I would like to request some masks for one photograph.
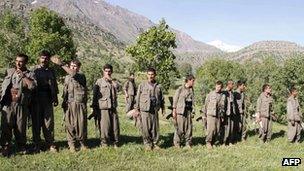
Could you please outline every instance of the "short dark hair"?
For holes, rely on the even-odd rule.
[[[186,76],[185,81],[186,82],[190,80],[194,80],[196,78],[191,74],[190,74]]]
[[[49,57],[47,58],[51,57],[51,56],[50,52],[46,50],[42,50],[39,54],[39,57],[44,56]]]
[[[238,80],[237,83],[237,87],[240,87],[241,85],[245,85],[246,82],[241,80]]]
[[[110,71],[113,72],[113,66],[109,64],[105,64],[103,68],[103,70],[108,69],[112,70]]]
[[[156,70],[153,68],[151,67],[147,69],[147,72],[154,72],[152,73],[156,74]]]
[[[79,68],[81,66],[81,62],[77,59],[73,59],[74,60],[70,61],[70,64],[73,63],[77,65]]]
[[[18,53],[16,57],[20,57],[24,59],[25,61],[25,63],[27,63],[29,59],[29,58],[26,54],[20,53],[19,54]]]
[[[266,89],[266,88],[271,87],[269,84],[264,84],[262,87],[262,89],[263,93]]]
[[[130,72],[129,75],[130,76],[135,75],[135,73],[134,72]]]
[[[217,82],[216,80],[216,85],[220,85],[223,86],[223,82],[219,80]]]
[[[289,90],[290,93],[292,93],[298,90],[297,89],[295,86],[292,86]]]

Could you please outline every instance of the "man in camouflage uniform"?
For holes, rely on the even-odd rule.
[[[302,127],[301,128],[302,118],[302,114],[300,110],[299,99],[298,101],[297,95],[298,97],[298,92],[296,88],[294,86],[290,91],[290,95],[287,101],[287,113],[288,127],[288,131],[287,135],[288,137],[288,141],[293,142],[291,143],[295,142],[298,143],[301,137],[301,133]]]
[[[241,81],[238,81],[237,84],[237,88],[235,92],[234,93],[234,101],[236,108],[236,116],[237,118],[235,126],[235,132],[237,135],[238,140],[240,140],[245,141],[247,137],[247,126],[246,122],[245,103],[245,93],[244,93],[246,86],[245,87],[245,82]]]
[[[258,122],[260,126],[259,135],[260,133],[259,137],[260,137],[262,142],[268,142],[271,140],[272,132],[272,115],[274,114],[273,111],[273,99],[271,95],[271,90],[272,92],[271,86],[268,84],[264,84],[262,88],[263,92],[260,95],[257,101],[256,112],[256,118],[257,124]]]
[[[54,143],[54,113],[53,106],[58,106],[58,99],[57,95],[59,92],[55,73],[53,69],[49,67],[50,56],[49,52],[44,50],[40,53],[39,60],[39,65],[36,66],[33,71],[35,74],[37,81],[37,87],[35,91],[33,97],[34,95],[32,106],[32,121],[33,125],[32,127],[33,135],[33,139],[35,146],[35,151],[39,153],[41,140],[40,134],[42,129],[43,133],[47,146],[52,153],[57,151],[56,147]]]
[[[222,128],[220,135],[222,133],[221,138],[223,138],[223,143],[226,145],[232,145],[233,142],[234,144],[235,138],[234,126],[236,123],[235,124],[236,119],[235,112],[234,96],[233,92],[234,82],[231,80],[230,79],[227,83],[227,85],[226,90],[222,92],[224,100],[224,116],[223,118],[224,120],[221,126]]]
[[[162,109],[162,113],[163,115],[165,111],[164,106],[164,97],[163,95],[161,86],[157,83],[155,79],[156,75],[156,72],[154,68],[149,68],[147,71],[147,76],[148,80],[140,84],[138,88],[136,99],[136,103],[134,108],[136,109],[140,116],[141,128],[144,143],[145,147],[145,150],[159,149],[158,143],[159,137],[159,121],[158,112],[160,108]]]
[[[192,114],[194,103],[194,92],[193,88],[195,79],[193,75],[188,75],[185,80],[185,84],[181,86],[177,89],[173,99],[173,117],[174,121],[176,124],[176,129],[174,134],[174,138],[173,142],[175,147],[180,148],[181,142],[184,137],[186,141],[186,147],[191,148],[192,142],[192,127],[193,129],[192,120]]]
[[[123,87],[123,90],[125,94],[126,108],[126,112],[127,114],[130,110],[134,109],[135,100],[136,92],[136,86],[134,78],[134,73],[130,73],[129,79],[126,82]]]
[[[71,61],[69,66],[64,65],[58,57],[57,61],[52,60],[57,64],[61,66],[68,74],[65,78],[63,92],[63,99],[62,106],[65,112],[64,121],[65,121],[67,136],[68,143],[71,153],[76,151],[75,147],[75,143],[80,142],[80,149],[83,150],[87,149],[86,145],[87,133],[87,93],[86,78],[84,74],[80,72],[81,65],[80,61],[75,59]]]
[[[93,102],[92,106],[94,111],[98,117],[99,128],[101,137],[101,147],[107,147],[112,141],[115,149],[118,147],[119,137],[120,128],[119,127],[119,120],[117,112],[117,91],[115,86],[113,83],[111,75],[113,71],[113,67],[107,63],[103,68],[103,78],[97,80],[94,86],[93,91]]]
[[[7,70],[5,76],[3,83],[2,82],[1,97],[0,101],[2,108],[1,110],[2,116],[1,130],[2,128],[1,136],[2,154],[7,157],[11,152],[12,131],[14,133],[15,139],[17,146],[22,153],[27,153],[25,148],[26,144],[26,127],[27,119],[29,112],[28,106],[30,102],[31,98],[31,92],[36,86],[36,82],[35,78],[34,73],[29,71],[26,66],[29,57],[23,54],[19,54],[16,58],[15,64],[16,66]]]
[[[207,121],[206,144],[208,149],[212,148],[216,140],[219,136],[219,133],[221,125],[220,125],[223,120],[224,103],[224,99],[221,91],[222,91],[223,84],[221,81],[217,81],[215,86],[215,90],[210,92],[206,97],[203,111],[204,116],[202,118],[207,120]]]

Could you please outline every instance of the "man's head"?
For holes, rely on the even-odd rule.
[[[77,72],[79,72],[81,66],[81,62],[79,60],[75,59],[71,61],[69,66],[70,68],[71,69]]]
[[[298,92],[297,88],[293,86],[294,87],[290,88],[289,92],[290,90],[290,95],[295,96],[293,97],[297,97],[298,93]]]
[[[265,84],[262,86],[262,90],[264,93],[271,94],[271,92],[272,90],[270,85],[269,84]]]
[[[245,91],[246,86],[244,81],[240,80],[237,82],[237,87],[241,92]]]
[[[221,81],[216,81],[215,88],[216,93],[217,92],[221,92],[221,91],[223,87],[223,82]]]
[[[26,68],[26,65],[28,61],[28,56],[24,54],[19,54],[16,56],[15,63],[16,69],[24,70],[22,69]]]
[[[134,73],[130,73],[129,76],[129,80],[133,81],[135,78],[135,74]]]
[[[47,67],[49,65],[50,57],[51,56],[49,52],[49,51],[44,50],[40,52],[39,57],[39,64],[44,67]]]
[[[155,80],[156,74],[156,70],[153,68],[148,68],[147,71],[147,77],[149,82],[154,82]]]
[[[226,86],[227,90],[229,90],[229,91],[233,89],[234,85],[234,82],[232,80],[228,80]]]
[[[190,74],[191,75],[187,75],[185,80],[186,86],[191,87],[193,87],[194,86],[195,78],[194,76]]]
[[[108,64],[105,64],[103,68],[103,76],[107,78],[111,78],[112,72],[113,72],[113,68],[112,65]]]

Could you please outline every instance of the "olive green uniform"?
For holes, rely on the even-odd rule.
[[[291,142],[299,142],[299,141],[301,137],[301,131],[302,127],[301,126],[302,118],[302,114],[300,110],[299,101],[298,99],[293,97],[294,96],[290,96],[287,101],[287,111],[288,129],[288,134],[287,132],[288,140]]]
[[[135,102],[136,90],[136,85],[134,81],[129,80],[124,84],[123,88],[124,92],[127,92],[128,96],[126,100],[126,113],[133,109],[134,109]]]
[[[34,73],[27,70],[23,71],[24,75],[31,80],[31,85],[26,85],[22,78],[15,72],[15,68],[11,68],[6,71],[5,77],[1,87],[2,91],[1,96],[1,104],[3,107],[1,112],[2,114],[1,119],[2,117],[1,128],[2,129],[1,136],[1,143],[2,147],[11,145],[12,135],[12,131],[14,134],[17,146],[21,148],[24,148],[26,144],[26,128],[27,118],[29,114],[29,110],[28,106],[31,100],[31,91],[35,88],[36,84]]]
[[[174,135],[173,143],[179,146],[183,138],[185,138],[186,144],[187,145],[192,145],[192,131],[193,127],[192,120],[192,114],[194,102],[194,95],[193,88],[188,88],[184,86],[180,86],[176,91],[176,92],[173,99],[173,108],[176,109],[177,116],[176,121],[176,127]]]
[[[65,113],[65,121],[67,136],[68,143],[70,146],[74,146],[76,141],[78,141],[83,145],[84,145],[87,138],[87,95],[86,78],[84,74],[80,73],[74,73],[70,75],[67,75],[65,78],[63,93],[63,99],[64,99],[63,103],[65,103],[67,107],[67,109]]]
[[[268,140],[267,141],[271,140],[272,132],[272,117],[271,119],[273,112],[273,98],[270,96],[266,96],[265,93],[261,93],[257,101],[257,103],[256,112],[260,114],[260,120],[261,118],[260,125],[260,129],[259,131],[261,140],[264,141]]]
[[[247,128],[245,108],[245,93],[240,91],[238,88],[234,93],[234,95],[235,101],[234,101],[236,108],[236,115],[237,121],[236,119],[237,124],[236,125],[236,131],[238,139],[239,140],[245,140],[247,137]]]
[[[163,95],[162,90],[159,84],[155,83],[144,82],[139,85],[137,93],[136,100],[135,108],[139,110],[140,112],[141,131],[142,133],[144,144],[147,146],[153,147],[153,146],[157,145],[159,138],[159,120],[158,113],[160,108],[164,109],[164,99]]]
[[[207,124],[206,141],[207,143],[214,144],[217,138],[219,138],[219,133],[221,125],[221,118],[223,117],[224,105],[224,99],[221,93],[221,92],[212,91],[206,96],[204,110],[204,115],[203,117],[207,118]]]
[[[116,108],[117,108],[117,92],[116,88],[111,80],[108,80],[104,78],[102,78],[97,80],[93,89],[93,105],[92,103],[93,109],[97,112],[101,141],[101,145],[107,145],[111,142],[112,142],[116,145],[118,144],[119,140],[119,135],[120,131],[119,124],[119,120]]]
[[[33,140],[36,145],[40,144],[41,139],[40,135],[41,133],[41,128],[47,145],[54,145],[54,116],[53,103],[58,101],[57,94],[59,93],[56,78],[55,72],[52,68],[44,67],[39,65],[34,68],[33,73],[34,71],[37,81],[37,87],[34,92],[33,96],[33,102],[31,105],[32,111],[32,124]]]

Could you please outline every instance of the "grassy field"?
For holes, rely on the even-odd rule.
[[[281,166],[282,157],[297,157],[304,158],[304,144],[288,144],[286,136],[286,125],[274,124],[273,131],[274,132],[272,141],[266,144],[260,143],[258,138],[254,133],[252,126],[249,135],[248,141],[240,143],[230,147],[218,146],[211,150],[207,150],[205,144],[203,126],[199,123],[194,123],[194,145],[192,149],[176,149],[172,147],[173,132],[174,128],[171,122],[161,118],[160,124],[161,130],[161,150],[148,152],[144,151],[141,138],[138,130],[134,127],[134,123],[126,118],[124,114],[124,102],[120,94],[119,103],[119,109],[121,129],[121,146],[117,149],[111,148],[103,149],[99,148],[99,141],[96,137],[94,121],[88,121],[88,144],[90,148],[88,151],[83,151],[75,153],[70,153],[67,147],[66,135],[62,126],[62,111],[56,107],[56,113],[55,138],[59,147],[59,153],[55,154],[47,152],[42,152],[38,154],[22,155],[17,154],[9,158],[0,157],[0,170],[15,170],[19,169],[26,170],[76,170],[80,169],[89,170],[182,170],[258,170],[279,170],[304,169],[304,164],[297,167],[291,167],[285,168]],[[31,136],[30,130],[27,136]]]

